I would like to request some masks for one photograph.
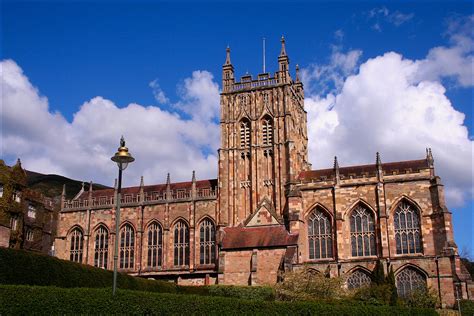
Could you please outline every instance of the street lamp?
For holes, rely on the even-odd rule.
[[[122,135],[120,142],[120,146],[115,154],[111,159],[113,161],[117,163],[119,169],[118,184],[116,202],[116,224],[115,242],[114,261],[113,284],[113,296],[116,292],[117,278],[117,271],[119,235],[120,215],[121,189],[122,175],[122,171],[126,169],[129,163],[133,162],[135,160],[132,156],[128,151],[128,149],[125,145],[125,141]]]

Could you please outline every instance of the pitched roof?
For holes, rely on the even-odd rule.
[[[406,173],[406,171],[412,172],[412,173],[421,171],[419,170],[429,168],[429,163],[426,159],[414,160],[396,162],[382,163],[382,171],[386,174],[392,174],[393,172]],[[365,165],[360,165],[344,167],[339,167],[339,173],[341,177],[358,176],[366,175],[371,176],[376,176],[377,167],[376,164],[367,164]],[[329,169],[323,169],[306,171],[300,172],[298,179],[302,181],[321,180],[329,180],[334,179],[335,176],[333,167]]]
[[[241,226],[224,228],[224,234],[222,242],[222,249],[232,249],[255,248],[278,247],[293,245],[297,245],[298,235],[296,234],[290,234],[283,225],[278,225],[274,226],[244,227]]]

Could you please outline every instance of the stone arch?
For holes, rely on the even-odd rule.
[[[390,217],[393,216],[393,215],[400,203],[401,203],[404,201],[405,201],[411,204],[415,207],[416,207],[421,217],[422,211],[422,209],[418,203],[414,199],[410,197],[405,194],[403,194],[395,199],[392,203],[390,207],[390,209],[387,215]]]
[[[101,222],[94,227],[93,232],[92,240],[94,244],[93,251],[94,249],[94,266],[97,267],[107,269],[108,264],[109,244],[110,233],[109,229],[106,224]]]
[[[197,226],[198,226],[206,219],[210,220],[216,227],[217,225],[217,224],[215,220],[209,215],[207,214],[202,215],[200,218],[199,218],[197,222]]]
[[[331,219],[333,219],[333,215],[332,213],[326,206],[319,202],[315,202],[309,207],[308,207],[304,213],[304,219],[306,220],[314,210],[315,209],[319,207],[325,211]]]
[[[104,227],[106,229],[109,234],[110,232],[110,230],[108,226],[103,222],[100,222],[98,223],[93,227],[92,232],[94,232],[95,233],[100,227]]]
[[[372,273],[365,268],[361,266],[356,266],[347,272],[346,285],[348,289],[355,289],[366,286],[370,285],[372,281]]]
[[[349,216],[354,209],[359,205],[362,205],[369,209],[372,213],[374,217],[374,220],[377,220],[377,213],[376,211],[368,202],[361,198],[358,198],[357,200],[352,203],[349,207],[344,210],[342,218],[343,220],[344,221],[349,218]]]
[[[377,255],[377,218],[376,213],[365,201],[357,201],[346,215],[347,216],[350,235],[351,255],[353,257],[368,257]]]
[[[81,226],[77,225],[73,225],[70,229],[67,235],[67,239],[69,243],[69,260],[75,262],[82,263],[83,259],[84,239],[84,231]]]
[[[420,206],[411,199],[405,196],[401,196],[393,205],[390,211],[390,215],[391,215],[389,223],[392,229],[395,242],[395,252],[397,255],[416,254],[423,253],[422,215]]]
[[[334,249],[334,226],[333,219],[329,211],[318,204],[307,214],[305,218],[307,230],[308,246],[308,256],[310,260],[328,259],[333,257]]]
[[[410,296],[414,292],[418,290],[426,290],[427,286],[427,273],[417,266],[412,264],[406,264],[396,270],[398,271],[395,275],[395,280],[398,293],[399,297],[405,297]]]
[[[122,230],[123,227],[127,225],[131,226],[133,229],[135,233],[137,230],[136,226],[130,221],[128,220],[126,220],[122,222],[119,227],[119,230]]]
[[[172,227],[173,249],[173,262],[175,267],[184,267],[189,266],[190,258],[190,227],[188,222],[183,218],[180,217],[174,220]]]
[[[161,267],[163,262],[163,248],[164,230],[163,226],[160,221],[154,218],[155,219],[150,220],[145,227],[144,238],[146,241],[145,245],[146,249],[146,264],[148,268],[154,268]]]

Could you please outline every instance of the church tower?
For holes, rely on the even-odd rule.
[[[289,70],[289,58],[286,52],[285,39],[281,37],[281,51],[278,57],[278,70],[272,77],[270,73],[261,73],[255,79],[249,74],[242,76],[240,82],[236,82],[230,56],[230,47],[226,51],[226,58],[223,68],[222,89],[220,107],[221,146],[219,150],[219,196],[220,224],[230,226],[245,225],[247,220],[264,205],[270,213],[274,214],[279,223],[283,223],[283,213],[286,206],[286,198],[290,184],[294,182],[300,171],[308,170],[307,137],[307,120],[304,105],[303,85],[300,81],[297,66],[295,80],[291,78]]]

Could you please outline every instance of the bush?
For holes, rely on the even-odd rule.
[[[389,284],[384,284],[378,285],[374,285],[366,286],[359,289],[355,292],[353,298],[356,300],[365,302],[370,304],[379,305],[397,305],[392,303],[393,291],[396,291],[396,288],[395,288]]]
[[[275,286],[277,298],[284,301],[318,300],[325,299],[337,299],[345,296],[345,291],[343,287],[343,282],[342,278],[328,278],[320,274],[313,273],[305,267],[305,268],[299,271],[289,272],[285,273],[282,281]]]
[[[154,315],[159,314],[166,315],[170,314],[177,315],[193,314],[204,315],[234,315],[238,314],[267,315],[348,315],[352,316],[363,315],[437,315],[433,309],[411,309],[399,307],[360,305],[334,305],[318,302],[272,302],[218,297],[172,294],[166,293],[152,293],[124,290],[118,290],[116,297],[112,296],[110,291],[105,289],[95,289],[75,288],[63,289],[51,287],[0,285],[0,315],[47,314],[127,314]]]
[[[420,288],[415,290],[408,296],[400,299],[401,304],[407,307],[416,308],[434,308],[438,303],[438,297],[437,292],[430,288]]]
[[[461,315],[464,316],[470,316],[474,315],[474,301],[468,300],[462,300],[460,301],[461,309]]]

